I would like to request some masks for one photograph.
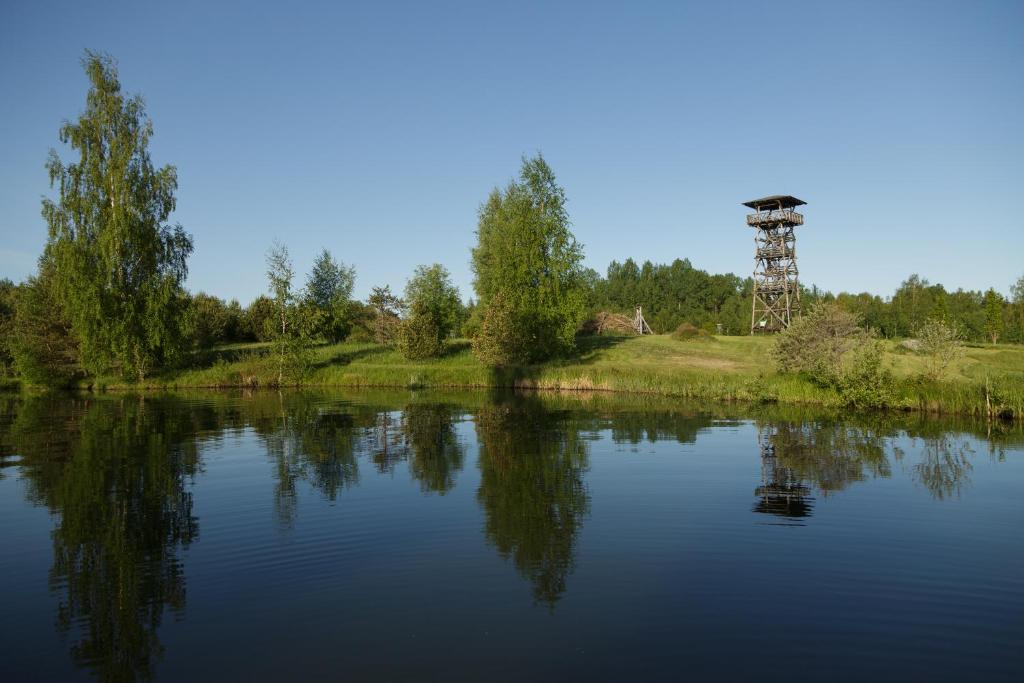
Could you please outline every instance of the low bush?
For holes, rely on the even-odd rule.
[[[479,330],[472,341],[473,354],[484,365],[490,367],[504,367],[527,364],[532,360],[529,354],[531,346],[526,326],[514,308],[503,295],[498,294],[484,310]]]
[[[860,327],[858,317],[833,303],[819,303],[806,314],[795,319],[788,328],[778,335],[772,351],[772,356],[781,372],[801,373],[816,384],[823,387],[836,386],[843,371],[843,357],[850,349],[869,340],[869,334]]]
[[[883,366],[883,346],[860,326],[858,317],[833,303],[818,303],[808,314],[794,320],[788,328],[778,335],[772,354],[780,371],[804,375],[818,387],[836,390],[844,403],[859,408],[877,408],[891,405],[895,400],[895,381],[890,371]]]
[[[869,340],[849,352],[844,360],[843,367],[836,380],[835,387],[845,402],[854,408],[884,408],[894,404],[896,397],[896,383],[891,371],[883,365],[883,348],[878,340]]]
[[[699,339],[710,339],[714,337],[706,330],[697,327],[688,322],[684,322],[677,327],[671,334],[672,338],[681,341],[689,341]]]
[[[916,351],[925,356],[926,362],[925,376],[932,380],[941,380],[948,368],[965,353],[960,330],[954,325],[941,320],[928,320],[918,331]]]
[[[444,325],[432,311],[424,307],[414,306],[410,316],[402,322],[398,337],[398,346],[400,350],[407,359],[416,360],[439,357],[443,355],[445,346],[444,337]]]

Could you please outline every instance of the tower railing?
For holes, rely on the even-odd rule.
[[[777,223],[783,223],[795,226],[803,225],[804,220],[802,214],[790,209],[780,209],[782,210],[763,211],[747,215],[746,219],[748,226],[757,227]]]

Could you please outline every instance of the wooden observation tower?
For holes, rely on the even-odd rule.
[[[755,211],[746,217],[747,225],[755,229],[755,260],[751,334],[777,332],[787,328],[794,316],[800,313],[800,293],[796,260],[794,227],[803,225],[803,216],[792,209],[806,203],[792,196],[775,195],[745,202],[744,205]]]

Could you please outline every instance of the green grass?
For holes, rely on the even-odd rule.
[[[706,400],[770,402],[841,407],[845,401],[834,391],[818,387],[801,377],[776,373],[769,359],[771,338],[720,336],[681,342],[667,335],[624,338],[604,337],[582,339],[578,356],[534,366],[500,370],[487,369],[475,360],[466,341],[453,342],[444,358],[427,361],[408,361],[394,349],[359,342],[318,347],[313,369],[302,383],[307,386],[431,388],[435,387],[508,387],[579,391],[604,391]],[[964,357],[950,369],[947,380],[939,383],[922,381],[923,358],[886,341],[886,364],[897,378],[897,409],[953,414],[987,415],[989,407],[1008,416],[1024,417],[1024,346],[969,346]],[[207,388],[272,386],[276,381],[276,369],[265,344],[224,346],[197,358],[197,368],[156,375],[140,385],[113,378],[98,378],[88,384],[96,388]]]

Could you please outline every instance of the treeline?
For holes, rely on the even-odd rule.
[[[693,267],[689,261],[678,259],[667,265],[645,262],[639,266],[630,258],[623,263],[612,262],[604,278],[594,273],[590,279],[592,309],[632,314],[633,306],[642,305],[646,319],[657,333],[670,332],[685,321],[713,333],[718,330],[725,334],[749,334],[753,286],[752,278],[741,278],[733,274],[711,274]],[[1010,296],[1006,298],[992,287],[985,292],[959,289],[951,292],[914,274],[901,284],[892,296],[887,298],[867,293],[853,294],[824,292],[815,287],[801,287],[802,306],[808,311],[816,302],[835,302],[843,309],[857,315],[862,326],[884,338],[914,338],[929,320],[941,320],[955,326],[966,341],[1024,343],[1024,275],[1012,286]]]
[[[949,293],[941,284],[932,284],[915,274],[902,283],[889,299],[867,293],[855,294],[841,293],[837,295],[812,291],[810,298],[834,301],[842,308],[856,314],[866,328],[877,331],[881,336],[888,338],[915,337],[929,320],[941,320],[956,326],[965,340],[976,342],[999,342],[1024,343],[1024,276],[1020,277],[1012,287],[1009,299],[990,287],[986,292],[960,289]]]

